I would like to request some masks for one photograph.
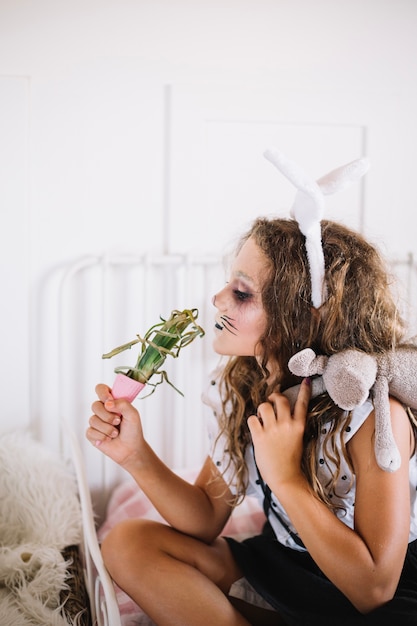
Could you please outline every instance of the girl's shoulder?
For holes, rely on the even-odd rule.
[[[348,414],[346,414],[346,425],[343,431],[343,438],[345,445],[355,435],[375,408],[372,401],[369,397],[361,406],[357,407],[352,411],[350,415],[350,419],[348,418]]]

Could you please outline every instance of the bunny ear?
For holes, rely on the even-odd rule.
[[[294,162],[289,159],[281,152],[273,147],[265,151],[264,155],[298,190],[291,211],[291,215],[298,223],[300,230],[306,237],[306,249],[310,272],[311,284],[311,297],[313,306],[317,308],[321,305],[325,296],[324,273],[324,259],[322,247],[320,223],[324,212],[324,197],[322,191],[316,182],[310,177]]]
[[[291,215],[298,223],[300,230],[306,237],[305,242],[310,271],[311,283],[312,303],[315,308],[319,308],[326,297],[326,287],[324,282],[325,268],[321,237],[321,221],[324,211],[324,196],[344,189],[364,175],[369,167],[369,161],[365,158],[354,161],[332,171],[321,178],[316,182],[310,177],[294,162],[287,157],[280,151],[275,148],[268,148],[263,155],[298,189],[291,211]]]
[[[321,218],[323,207],[324,209],[323,193],[316,181],[306,174],[299,165],[287,157],[280,151],[275,148],[269,148],[264,153],[265,158],[271,162],[300,192],[302,192],[313,201],[310,205],[309,209],[319,214],[315,217]],[[296,215],[293,215],[294,218],[298,220]],[[291,212],[294,213],[294,206]]]
[[[319,179],[317,183],[323,194],[328,195],[344,190],[352,184],[357,182],[368,170],[370,166],[370,161],[366,157],[353,161],[334,170]]]

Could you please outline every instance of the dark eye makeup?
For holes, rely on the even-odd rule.
[[[242,302],[252,298],[252,294],[251,293],[242,291],[238,289],[234,289],[233,291],[234,295],[239,302]]]

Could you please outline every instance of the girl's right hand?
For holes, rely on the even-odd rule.
[[[93,415],[89,419],[89,427],[85,433],[88,440],[110,458],[120,465],[125,466],[136,460],[140,459],[147,445],[144,439],[140,416],[137,410],[125,399],[113,399],[110,388],[100,383],[95,389],[99,399],[92,404]]]

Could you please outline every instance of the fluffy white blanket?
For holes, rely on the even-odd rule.
[[[66,546],[79,544],[81,540],[81,514],[75,478],[67,465],[57,456],[24,433],[13,432],[0,436],[0,612],[2,626],[67,626],[70,622],[63,615],[60,604],[60,593],[67,588],[68,566],[61,553]]]

